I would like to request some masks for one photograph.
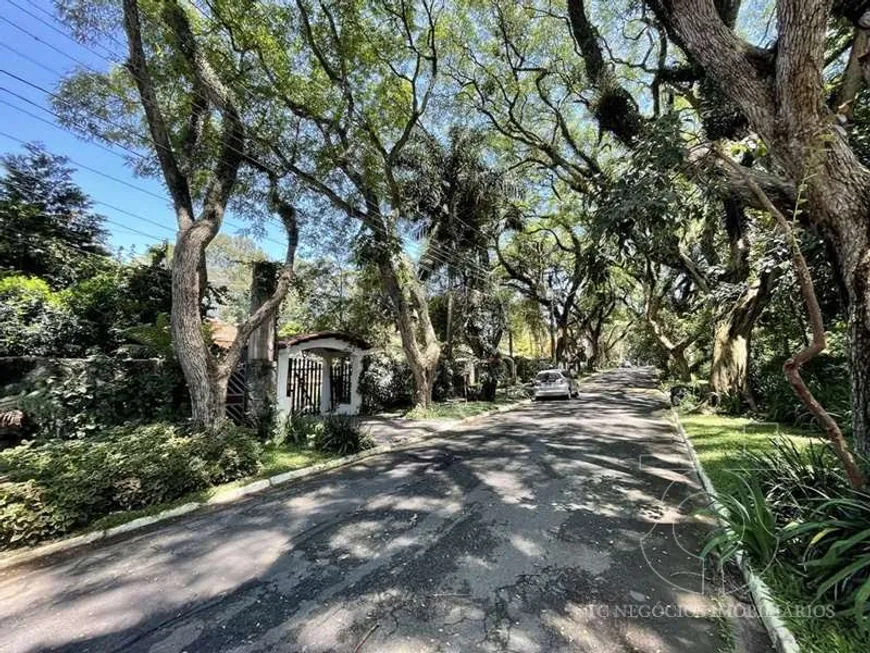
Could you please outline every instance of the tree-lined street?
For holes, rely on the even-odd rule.
[[[583,386],[581,400],[541,402],[486,419],[467,430],[436,436],[424,445],[383,456],[218,510],[178,520],[155,530],[27,568],[4,571],[0,588],[0,651],[17,652],[46,650],[186,652],[247,651],[686,651],[719,651],[725,634],[717,619],[606,616],[622,606],[674,606],[704,615],[716,608],[714,594],[700,595],[699,561],[686,552],[699,551],[704,529],[692,515],[695,503],[681,504],[697,490],[685,449],[663,414],[663,401],[652,388],[649,369],[606,372]]]

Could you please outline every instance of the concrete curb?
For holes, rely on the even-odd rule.
[[[783,620],[779,617],[780,611],[778,605],[774,602],[770,588],[764,582],[751,568],[741,550],[736,558],[760,617],[772,642],[779,653],[800,653],[800,648],[793,634]],[[681,423],[677,410],[671,407],[671,416],[676,429],[689,453],[698,476],[704,489],[710,496],[712,502],[717,510],[721,509],[718,493],[706,473],[690,439]]]
[[[70,551],[101,540],[140,530],[161,522],[194,512],[211,505],[228,505],[251,495],[355,463],[370,457],[398,451],[417,445],[432,437],[487,417],[512,410],[531,402],[526,399],[453,422],[445,421],[444,426],[424,435],[409,438],[396,444],[380,445],[362,452],[276,475],[217,493],[204,502],[191,502],[161,512],[156,515],[138,518],[111,528],[92,532],[5,554],[0,556],[0,571],[62,552]]]

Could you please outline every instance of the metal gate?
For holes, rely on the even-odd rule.
[[[333,360],[330,368],[331,402],[331,407],[333,410],[340,404],[349,404],[351,400],[351,380],[352,366],[350,360],[344,356]]]
[[[323,365],[320,359],[303,356],[289,357],[286,395],[289,400],[291,414],[320,414],[321,384],[323,369]]]

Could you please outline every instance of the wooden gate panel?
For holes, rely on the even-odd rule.
[[[352,365],[348,358],[343,357],[333,360],[330,370],[331,392],[332,390],[331,403],[331,407],[333,410],[340,404],[349,404],[351,401],[351,381]]]
[[[291,414],[320,414],[321,386],[323,367],[322,362],[318,359],[302,356],[288,358],[288,370],[286,395],[289,400]]]

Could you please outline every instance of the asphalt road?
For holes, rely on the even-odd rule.
[[[713,616],[718,606],[733,604],[735,594],[722,593],[694,553],[700,549],[706,526],[695,516],[697,485],[682,445],[666,420],[649,370],[615,370],[586,383],[580,400],[537,403],[482,420],[464,431],[436,435],[423,446],[383,456],[229,506],[190,516],[147,532],[0,574],[0,651],[249,652],[278,652],[569,651],[714,652],[728,646],[729,621]],[[766,644],[749,620],[741,620],[736,648],[764,651]]]

